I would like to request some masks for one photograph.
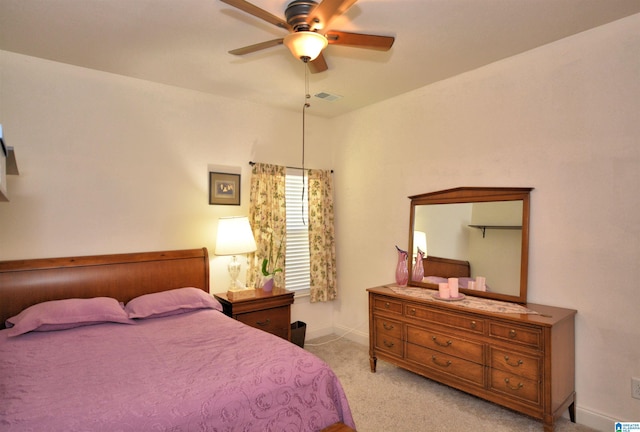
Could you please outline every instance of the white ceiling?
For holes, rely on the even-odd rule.
[[[84,67],[298,111],[302,108],[305,93],[304,64],[292,56],[283,45],[241,57],[228,54],[229,50],[284,36],[286,31],[244,13],[218,0],[0,0],[0,49]],[[312,97],[309,114],[333,117],[583,31],[640,12],[640,0],[359,0],[347,13],[331,22],[330,29],[395,36],[395,43],[389,53],[331,45],[324,51],[329,71],[310,75],[310,94],[325,92],[343,97],[332,102]],[[282,18],[288,0],[249,0],[254,4]]]

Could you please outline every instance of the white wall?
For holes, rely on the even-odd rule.
[[[306,160],[321,168],[335,168],[339,301],[309,306],[303,298],[294,305],[293,318],[308,322],[308,336],[335,329],[339,332],[356,328],[348,337],[367,344],[368,325],[366,288],[394,280],[395,244],[407,247],[410,195],[460,186],[532,186],[529,295],[530,301],[578,309],[576,377],[579,421],[609,431],[608,420],[638,421],[640,401],[630,398],[630,376],[640,376],[640,315],[636,313],[636,270],[640,261],[639,186],[640,16],[637,15],[332,120],[309,119]],[[7,179],[12,202],[0,204],[0,260],[206,246],[213,251],[215,221],[221,216],[248,213],[248,160],[297,165],[299,147],[298,114],[30,58],[0,51],[0,115],[8,145],[15,146],[21,175]],[[242,167],[243,194],[241,207],[208,206],[206,173],[208,164]],[[227,285],[226,258],[212,257],[212,291],[224,291]]]
[[[227,291],[229,280],[226,266],[231,257],[214,257],[216,221],[221,216],[248,215],[250,161],[299,166],[301,159],[301,139],[299,114],[62,64],[0,51],[0,121],[3,125],[6,144],[15,147],[20,175],[8,177],[10,203],[0,203],[0,260],[208,247],[211,260],[211,292]],[[241,206],[212,206],[208,204],[208,165],[227,166],[242,173]],[[306,166],[331,169],[331,155],[323,145],[316,144],[326,128],[326,120],[308,116],[307,121]],[[310,334],[331,332],[332,304],[323,304],[310,307],[307,299],[300,299],[293,307],[294,318],[307,321]]]
[[[395,262],[394,245],[408,246],[409,196],[459,186],[503,186],[532,187],[529,301],[577,309],[576,332],[576,379],[578,420],[601,430],[612,430],[612,420],[633,421],[640,419],[640,400],[631,399],[630,377],[640,377],[640,322],[637,274],[640,261],[640,116],[640,14],[628,18],[340,117],[333,124],[336,135],[337,229],[340,286],[344,291],[336,310],[337,327],[360,326],[350,337],[366,341],[367,288],[393,281]]]

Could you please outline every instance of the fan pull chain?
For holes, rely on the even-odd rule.
[[[303,105],[302,114],[302,182],[301,213],[302,223],[306,226],[306,222],[304,216],[304,211],[305,183],[305,138],[306,134],[305,127],[306,113],[306,109],[310,107],[310,103],[308,102],[310,98],[309,89],[309,77],[308,60],[303,62],[305,70],[305,100]]]

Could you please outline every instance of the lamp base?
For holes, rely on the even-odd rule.
[[[228,299],[234,301],[244,299],[256,298],[256,291],[253,289],[246,289],[248,290],[234,291],[228,291],[227,294]]]
[[[234,254],[230,263],[229,261],[228,267],[229,275],[230,273],[231,282],[229,290],[232,291],[236,291],[238,285],[238,281],[237,281],[240,270],[241,264],[237,260],[236,256]]]
[[[255,289],[256,288],[246,286],[241,284],[240,281],[236,280],[234,285],[233,280],[231,286],[229,287],[228,292],[235,292],[254,291]]]
[[[254,288],[249,288],[240,283],[238,279],[239,273],[240,273],[241,263],[237,261],[236,255],[234,255],[231,262],[228,265],[228,270],[231,278],[231,282],[230,286],[228,290],[230,292],[235,292],[251,290]]]

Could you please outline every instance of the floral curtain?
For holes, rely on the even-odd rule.
[[[272,273],[279,268],[284,269],[285,262],[286,220],[285,175],[285,167],[273,165],[256,163],[253,167],[251,183],[249,220],[253,230],[257,248],[253,259],[251,259],[247,275],[247,285],[251,287],[261,287],[263,278],[263,260],[267,259],[266,271]],[[284,270],[274,273],[274,286],[284,287]]]
[[[310,261],[311,276],[310,297],[310,302],[320,302],[333,300],[337,297],[335,241],[334,224],[333,191],[332,172],[322,170],[309,170],[309,227]]]

